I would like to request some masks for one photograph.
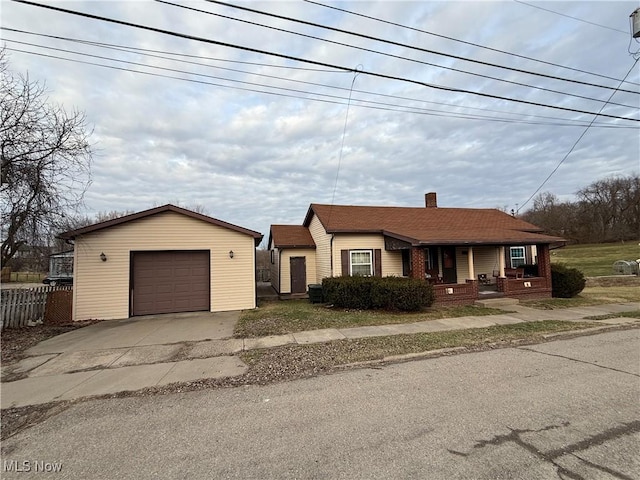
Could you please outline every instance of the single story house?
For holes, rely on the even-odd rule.
[[[437,304],[469,304],[481,297],[502,296],[521,298],[543,298],[551,296],[550,245],[565,242],[562,238],[545,235],[540,228],[496,209],[438,208],[436,192],[425,194],[425,207],[360,206],[311,204],[302,225],[272,225],[269,238],[273,287],[281,295],[304,293],[308,284],[319,283],[326,277],[346,275],[397,276],[424,279],[434,285]],[[522,265],[537,265],[525,274]]]
[[[63,233],[59,237],[74,245],[74,271],[73,320],[126,318],[130,316],[197,311],[227,311],[256,308],[255,249],[264,237],[260,233],[182,208],[169,204]]]

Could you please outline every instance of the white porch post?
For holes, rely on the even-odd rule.
[[[498,254],[499,256],[499,276],[502,278],[506,277],[505,276],[505,247],[500,245]]]
[[[471,280],[476,280],[474,268],[474,264],[473,247],[469,246],[471,247],[468,247],[468,265],[469,279]]]

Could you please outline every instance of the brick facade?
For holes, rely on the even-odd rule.
[[[478,280],[466,280],[466,283],[462,284],[438,284],[433,286],[435,295],[435,304],[440,305],[453,306],[473,304],[478,298]]]
[[[410,274],[411,278],[425,279],[425,268],[424,264],[425,260],[425,253],[423,248],[411,247],[411,269]]]

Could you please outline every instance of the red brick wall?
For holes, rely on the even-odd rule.
[[[424,279],[425,270],[424,264],[425,258],[424,249],[420,248],[412,247],[411,250],[411,278]]]
[[[551,294],[550,281],[549,283],[545,277],[535,277],[531,278],[513,279],[499,278],[497,279],[498,285],[498,289],[504,293],[505,297],[523,299],[551,298]],[[531,286],[524,286],[528,284]]]
[[[473,304],[478,298],[478,282],[475,280],[466,280],[466,284],[438,284],[433,286],[435,295],[435,304],[448,306],[465,305]],[[447,289],[454,289],[452,294],[447,293]]]
[[[537,245],[537,252],[538,256],[537,260],[538,264],[538,276],[546,279],[548,288],[551,289],[551,271],[550,254],[549,245],[545,244]]]

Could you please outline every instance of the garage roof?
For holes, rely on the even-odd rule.
[[[248,235],[255,239],[256,247],[262,240],[263,236],[261,233],[251,230],[226,222],[186,209],[170,204],[165,205],[136,213],[101,222],[77,229],[61,233],[58,238],[68,240],[72,240],[79,236],[94,232],[125,223],[141,219],[165,212],[173,212],[185,215],[192,218]]]

